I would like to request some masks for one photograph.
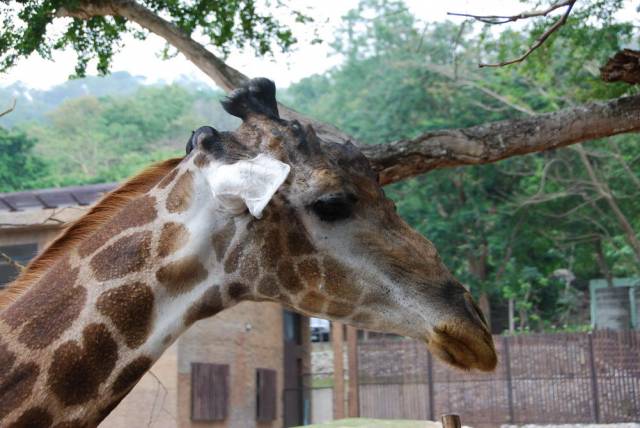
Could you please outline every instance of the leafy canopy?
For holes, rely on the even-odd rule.
[[[44,160],[34,153],[34,149],[37,141],[23,132],[9,131],[0,126],[0,192],[16,191],[29,189],[36,185],[47,176],[48,170],[47,166]]]
[[[346,59],[343,64],[321,75],[311,76],[288,89],[289,103],[306,114],[332,123],[370,145],[403,138],[411,138],[430,130],[463,127],[553,110],[595,98],[614,97],[634,90],[627,86],[606,84],[599,79],[597,65],[634,37],[631,24],[606,19],[574,20],[555,35],[550,44],[532,54],[524,63],[498,69],[478,69],[479,62],[497,62],[518,56],[539,34],[541,22],[531,23],[524,32],[508,31],[498,34],[448,22],[426,24],[417,20],[400,1],[368,0],[346,15],[334,49]],[[540,329],[583,323],[580,294],[586,291],[586,280],[604,276],[595,258],[600,245],[612,273],[621,276],[638,275],[640,268],[607,202],[597,193],[575,151],[569,148],[507,159],[495,164],[441,170],[389,186],[388,193],[396,202],[399,212],[410,224],[434,242],[447,266],[476,294],[490,297],[494,327],[506,327],[507,299],[514,300],[517,326],[522,329]],[[587,145],[599,179],[608,184],[636,231],[640,229],[640,175],[637,136],[627,135]],[[578,279],[568,285],[557,272],[571,271]],[[579,48],[584,39],[603,36],[607,40],[597,43],[589,40],[588,49]],[[620,2],[599,4],[603,7],[616,9]],[[580,2],[588,6],[599,2]]]
[[[108,72],[113,56],[123,45],[125,35],[131,35],[139,39],[145,39],[149,33],[119,16],[97,16],[86,19],[74,18],[62,20],[56,17],[56,11],[63,9],[74,10],[85,5],[102,6],[121,3],[126,0],[105,0],[95,1],[73,0],[0,1],[0,72],[7,70],[21,58],[36,53],[49,60],[53,51],[71,48],[77,53],[78,59],[75,71],[77,76],[84,76],[90,60],[97,59],[97,69],[102,75]],[[276,46],[283,50],[289,49],[296,41],[290,29],[283,25],[268,11],[259,10],[257,0],[140,0],[139,3],[169,21],[190,36],[204,39],[205,44],[213,46],[224,56],[234,49],[240,49],[249,46],[260,55],[271,53]],[[310,18],[295,10],[288,10],[298,22],[309,22]],[[53,28],[54,19],[63,24],[61,32]],[[277,7],[285,7],[278,2]]]

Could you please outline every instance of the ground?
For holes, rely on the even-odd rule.
[[[322,424],[309,425],[304,428],[352,428],[354,427],[363,428],[441,428],[441,424],[433,422],[404,420],[405,421],[395,420],[385,420],[361,418],[355,418],[351,419],[343,419]]]
[[[361,418],[354,418],[350,419],[344,419],[321,424],[309,425],[304,428],[392,428],[442,428],[440,423],[424,421],[398,420],[385,420]],[[524,425],[518,427],[520,428],[640,428],[640,424],[636,423],[621,423],[619,424],[593,424],[537,425]],[[519,428],[514,425],[503,425],[503,428]]]

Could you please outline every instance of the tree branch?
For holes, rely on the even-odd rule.
[[[11,107],[10,107],[6,110],[2,112],[0,112],[0,117],[1,117],[12,112],[15,109],[17,100],[14,98],[13,102]]]
[[[604,103],[592,103],[557,112],[540,115],[520,120],[511,120],[481,125],[468,128],[428,132],[412,140],[402,140],[374,146],[361,146],[363,152],[371,161],[372,165],[380,174],[382,184],[387,184],[440,168],[489,163],[513,156],[556,148],[596,138],[640,130],[640,96],[622,98]],[[134,0],[111,0],[100,2],[83,1],[73,10],[60,8],[55,15],[86,19],[92,16],[121,16],[162,37],[184,55],[215,82],[227,91],[236,87],[246,81],[247,77],[227,64],[183,32],[175,25],[157,15]],[[331,125],[311,119],[280,104],[280,113],[284,118],[297,120],[304,124],[311,124],[323,140],[343,143],[354,139]],[[575,4],[573,0],[564,2],[569,6]]]
[[[553,149],[585,141],[623,133],[640,131],[640,95],[615,99],[607,102],[594,102],[554,112],[532,116],[522,119],[495,122],[462,129],[443,130],[428,132],[411,140],[401,140],[379,145],[363,146],[362,151],[370,160],[374,169],[379,172],[381,184],[388,184],[430,171],[434,169],[470,165],[491,163],[513,156]]]
[[[440,75],[451,80],[461,86],[469,86],[477,89],[492,98],[493,98],[508,107],[516,110],[527,115],[535,115],[534,111],[528,107],[511,101],[506,97],[490,89],[485,87],[482,83],[478,83],[479,79],[472,75],[468,75],[466,79],[458,79],[456,69],[452,70],[448,67],[437,64],[426,64],[425,67],[427,70]],[[487,106],[482,106],[482,108],[487,108]]]
[[[216,83],[220,87],[227,92],[232,90],[248,80],[247,76],[230,66],[188,35],[175,25],[159,16],[149,9],[134,0],[112,0],[103,2],[81,1],[74,9],[61,8],[57,10],[55,16],[60,17],[72,17],[82,19],[87,19],[94,16],[120,16],[163,38],[174,47]],[[313,126],[318,136],[327,141],[343,143],[347,141],[355,141],[355,139],[329,124],[309,118],[279,103],[278,106],[280,114],[284,119],[297,120],[303,124],[309,124]]]
[[[492,64],[482,63],[478,64],[480,68],[487,67],[500,67],[521,62],[526,59],[529,55],[543,44],[548,38],[552,34],[565,24],[574,5],[577,0],[566,0],[552,5],[547,9],[539,11],[526,12],[516,15],[510,16],[488,15],[484,16],[449,12],[448,15],[455,16],[469,17],[486,24],[495,25],[499,25],[523,19],[545,16],[559,8],[566,7],[564,14],[547,29],[524,54],[517,58],[510,60]]]
[[[7,263],[13,266],[19,272],[20,272],[26,267],[16,261],[5,253],[4,252],[0,252],[0,259],[2,259]]]
[[[515,15],[477,15],[451,12],[447,12],[447,15],[452,16],[468,17],[487,24],[494,25],[499,25],[524,19],[536,17],[546,16],[550,13],[560,8],[571,5],[577,0],[569,0],[557,3],[544,10],[525,12]]]

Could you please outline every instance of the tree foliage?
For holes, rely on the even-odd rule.
[[[507,159],[497,164],[442,170],[388,187],[403,217],[435,243],[447,265],[478,295],[490,298],[494,326],[506,328],[507,301],[512,301],[516,327],[524,330],[583,324],[586,281],[595,277],[638,275],[640,254],[636,231],[640,226],[640,152],[635,135],[625,135],[574,147]],[[618,0],[585,0],[578,2],[567,23],[523,63],[509,67],[478,69],[477,63],[502,61],[520,55],[555,18],[535,19],[519,30],[509,29],[500,33],[481,27],[451,22],[427,23],[418,21],[400,0],[366,0],[346,15],[332,47],[345,62],[326,73],[310,77],[289,88],[284,96],[295,108],[347,131],[368,145],[417,136],[429,130],[465,127],[497,120],[521,118],[570,106],[589,100],[615,97],[637,91],[623,84],[605,84],[599,80],[598,67],[619,48],[637,40],[637,29],[615,18],[624,3]],[[28,135],[23,152],[52,171],[48,183],[42,175],[29,176],[29,168],[24,169],[25,179],[12,182],[10,189],[119,180],[151,161],[179,152],[190,130],[205,123],[225,128],[215,102],[218,94],[177,85],[164,88],[146,87],[110,96],[95,92],[47,107],[50,111],[37,123],[15,120],[12,134]],[[223,51],[234,47],[235,39],[215,39],[224,21],[214,21],[214,2],[147,2],[143,4],[194,37],[204,38]],[[103,73],[123,34],[133,30],[130,23],[109,17],[69,20],[84,31],[71,34],[87,46],[66,43],[80,52],[80,72],[84,72],[83,57],[98,56]],[[5,30],[0,38],[0,54],[6,68],[28,51],[28,40],[41,40],[31,46],[46,57],[60,39],[38,36],[38,19],[27,26],[28,13],[23,11],[23,28],[10,38]],[[289,33],[278,34],[282,27],[256,35],[257,25],[238,36],[239,43],[246,43],[259,37],[286,48],[294,41]],[[84,2],[26,3],[25,9],[52,11]],[[250,2],[229,2],[228,17]],[[234,26],[243,21],[236,16]]]
[[[77,76],[84,76],[90,60],[97,60],[97,70],[103,74],[108,72],[113,56],[123,45],[127,34],[142,40],[147,37],[148,33],[120,16],[95,16],[84,19],[76,17],[66,20],[62,32],[54,31],[52,24],[61,10],[74,10],[85,7],[113,7],[128,0],[98,1],[72,0],[30,0],[2,2],[0,6],[0,72],[12,67],[19,59],[35,53],[50,60],[53,51],[71,48],[77,53],[78,58],[75,72]],[[290,29],[282,24],[254,0],[194,1],[154,0],[139,1],[159,16],[167,17],[172,24],[188,35],[200,38],[224,55],[235,49],[251,47],[260,55],[271,53],[275,45],[283,50],[289,49],[296,40]],[[310,18],[295,10],[290,10],[299,22],[308,22]]]
[[[35,139],[22,132],[8,131],[0,126],[0,192],[15,191],[28,189],[36,186],[46,179],[48,173],[47,166],[44,160],[34,153],[34,148],[36,143]]]
[[[545,23],[535,23],[528,32],[481,33],[449,23],[419,23],[400,1],[368,0],[345,16],[344,26],[334,47],[346,62],[328,73],[307,78],[289,89],[290,103],[309,115],[326,120],[369,144],[413,137],[428,130],[464,127],[501,119],[516,118],[568,106],[587,99],[617,96],[631,90],[625,85],[607,85],[598,79],[596,64],[632,37],[631,25],[610,20],[619,3],[599,5],[608,10],[595,21],[582,20],[577,14],[565,29],[524,64],[500,69],[477,69],[477,63],[508,58],[528,44]],[[403,217],[435,243],[447,265],[479,295],[488,295],[493,303],[494,325],[506,327],[507,300],[513,300],[516,327],[530,330],[586,322],[574,316],[584,305],[582,297],[588,279],[605,275],[596,250],[601,247],[606,267],[622,276],[638,274],[640,264],[606,199],[597,191],[575,149],[569,148],[508,159],[496,164],[435,171],[429,175],[393,185],[389,191]],[[632,135],[591,143],[586,148],[600,181],[607,184],[620,208],[638,231],[638,192],[637,137]],[[604,37],[605,42],[580,49],[581,40],[595,35]],[[567,283],[565,269],[577,276],[577,281]]]

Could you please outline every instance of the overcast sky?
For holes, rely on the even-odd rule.
[[[251,77],[264,76],[272,78],[281,88],[312,74],[322,72],[338,63],[340,58],[330,55],[331,50],[326,42],[319,45],[311,45],[310,41],[313,36],[306,28],[293,26],[294,33],[300,41],[292,52],[284,54],[278,54],[273,58],[257,58],[250,51],[233,53],[228,59],[229,64]],[[150,82],[161,80],[172,81],[183,75],[210,83],[209,79],[181,55],[166,61],[161,60],[158,55],[164,45],[163,40],[152,34],[146,41],[127,40],[126,45],[114,58],[112,71],[126,71],[132,74],[143,76]],[[75,62],[75,55],[72,51],[55,53],[53,61],[46,61],[35,55],[20,62],[6,74],[0,76],[0,85],[7,85],[17,81],[21,81],[32,87],[43,89],[63,82],[73,73]],[[426,22],[446,20],[448,11],[483,14],[514,14],[522,11],[523,4],[516,0],[486,0],[482,1],[462,0],[405,0],[411,11],[421,20]],[[313,16],[319,28],[321,38],[326,41],[331,41],[336,28],[340,25],[341,17],[349,10],[357,6],[358,0],[296,0],[295,6]],[[275,16],[287,24],[292,19],[281,12]],[[94,74],[95,70],[90,68],[87,73]],[[463,18],[452,18],[460,23]],[[633,13],[633,7],[628,7],[629,13]]]

